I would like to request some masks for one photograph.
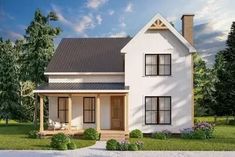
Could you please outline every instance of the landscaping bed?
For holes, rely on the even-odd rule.
[[[44,139],[34,139],[28,138],[28,134],[30,130],[33,130],[33,124],[31,123],[12,123],[7,126],[4,125],[6,124],[0,124],[0,149],[4,149],[17,150],[48,150],[52,149],[50,146],[51,139],[50,138]],[[91,140],[75,139],[72,138],[71,141],[75,143],[78,149],[79,148],[90,146],[95,144],[95,140]]]
[[[186,150],[203,151],[213,151],[211,150],[218,151],[235,151],[235,126],[223,125],[220,126],[216,126],[214,132],[214,137],[210,139],[203,139],[205,140],[199,139],[184,139],[180,137],[177,137],[173,136],[170,138],[165,140],[150,138],[152,137],[145,137],[141,139],[133,138],[130,139],[131,144],[141,140],[144,144],[143,150],[169,150],[171,151],[176,150],[180,151],[181,150],[188,151]]]

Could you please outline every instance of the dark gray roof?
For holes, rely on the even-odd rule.
[[[45,72],[124,72],[124,58],[120,51],[132,38],[126,38],[64,38],[60,43]]]
[[[37,88],[36,90],[126,90],[129,88],[123,84],[125,83],[48,83],[43,85],[42,85]]]

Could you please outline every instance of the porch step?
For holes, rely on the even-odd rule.
[[[120,141],[127,140],[129,137],[129,135],[124,132],[101,132],[100,141],[106,141],[112,139],[116,139],[114,140]]]

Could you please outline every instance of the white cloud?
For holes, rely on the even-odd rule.
[[[212,32],[219,31],[223,33],[218,37],[217,38],[221,40],[226,40],[228,32],[229,32],[232,21],[235,21],[235,17],[230,15],[234,15],[235,13],[235,11],[227,9],[233,2],[231,2],[220,0],[209,0],[204,3],[202,8],[198,11],[196,13],[195,20],[209,24],[210,30],[208,31]]]
[[[112,15],[116,12],[113,10],[109,10],[108,14],[111,15]]]
[[[110,35],[110,37],[127,37],[127,33],[123,31],[116,33]]]
[[[98,24],[100,25],[101,24],[103,20],[101,16],[102,15],[97,15],[96,18]]]
[[[169,16],[171,17],[167,17],[167,20],[170,22],[174,22],[179,19],[178,18],[177,16]]]
[[[87,8],[96,9],[98,8],[107,2],[109,1],[107,0],[88,0],[87,3]]]
[[[0,28],[0,34],[4,36],[5,36],[6,40],[7,38],[12,40],[23,39],[24,38],[23,35],[17,32],[6,29],[4,29]]]
[[[57,6],[53,4],[51,5],[53,10],[54,11],[55,11],[57,16],[58,16],[59,21],[64,24],[67,25],[72,26],[72,22],[65,18],[62,13],[61,9]]]
[[[14,39],[22,39],[23,37],[23,35],[19,33],[11,31],[8,32],[8,33],[10,37],[12,37]]]
[[[125,12],[133,12],[133,4],[129,2],[125,9]]]
[[[78,23],[74,26],[74,30],[79,33],[84,33],[85,30],[90,29],[95,27],[95,24],[92,16],[88,16],[86,15],[82,17]]]
[[[122,27],[126,27],[126,23],[125,22],[121,22],[120,25]]]

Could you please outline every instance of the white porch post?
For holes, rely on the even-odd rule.
[[[40,130],[38,131],[43,132],[44,130],[44,119],[43,121],[44,117],[43,118],[44,115],[44,110],[43,106],[44,108],[43,103],[43,97],[44,96],[40,95]]]
[[[72,114],[72,100],[71,95],[69,95],[68,100],[68,129],[70,132],[71,128]]]
[[[128,95],[127,93],[124,97],[124,109],[125,113],[124,111],[125,116],[124,114],[125,122],[124,120],[125,123],[124,128],[126,133],[127,132],[129,131],[128,120],[129,116],[128,118]]]
[[[100,95],[98,94],[96,98],[96,129],[99,133],[100,129]]]

